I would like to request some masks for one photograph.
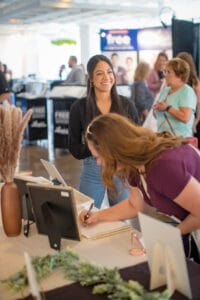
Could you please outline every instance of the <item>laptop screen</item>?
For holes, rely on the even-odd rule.
[[[50,180],[54,181],[55,180],[56,180],[61,184],[64,186],[67,186],[67,184],[57,169],[54,164],[50,163],[50,162],[43,159],[40,159],[40,160],[47,172],[49,176]]]

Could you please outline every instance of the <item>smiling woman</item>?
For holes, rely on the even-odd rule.
[[[76,101],[71,108],[69,123],[69,149],[73,156],[78,159],[84,159],[80,180],[80,191],[93,198],[95,202],[95,206],[99,208],[101,206],[106,190],[101,178],[101,161],[98,156],[97,159],[93,158],[89,149],[85,141],[85,130],[92,119],[96,116],[110,112],[114,112],[128,117],[138,123],[138,118],[136,109],[130,101],[124,97],[118,95],[116,88],[116,81],[111,62],[105,55],[94,55],[89,61],[87,65],[88,76],[87,89],[87,97]],[[109,201],[111,205],[126,198],[128,195],[128,188],[123,188],[116,176],[115,181],[118,187],[118,195],[114,197],[114,195],[109,195]]]

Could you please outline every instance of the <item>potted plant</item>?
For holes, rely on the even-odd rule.
[[[31,116],[32,112],[31,110],[27,111],[23,118],[21,109],[11,105],[7,104],[0,107],[0,169],[0,173],[4,182],[1,191],[1,206],[2,220],[3,226],[5,233],[9,236],[16,236],[20,234],[21,230],[21,202],[19,196],[19,192],[17,186],[14,182],[14,176],[21,149],[21,142],[24,130]]]

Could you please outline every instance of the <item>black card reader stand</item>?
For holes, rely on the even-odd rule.
[[[45,223],[48,237],[49,241],[50,247],[56,250],[60,250],[61,240],[61,234],[54,220],[53,215],[53,208],[51,207],[51,203],[50,203],[47,201],[41,205],[41,210],[43,215],[43,219]]]
[[[24,235],[27,237],[28,237],[30,229],[30,225],[34,223],[35,221],[33,216],[28,193],[24,193],[24,195],[22,197],[23,201],[23,205],[24,213],[26,217],[24,221],[23,230]]]
[[[55,185],[62,185],[61,182],[56,178],[54,178],[50,181]]]

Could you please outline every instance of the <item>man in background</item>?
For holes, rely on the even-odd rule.
[[[6,79],[5,74],[3,72],[3,66],[1,62],[0,63],[0,103],[1,103],[5,100],[6,100],[10,103],[11,101],[10,96],[11,96],[8,83]]]
[[[133,58],[131,56],[127,56],[125,59],[126,69],[126,77],[127,83],[131,85],[132,83],[133,85],[134,75],[135,71]]]
[[[67,77],[65,82],[68,84],[75,85],[84,85],[85,83],[85,74],[84,74],[82,66],[78,65],[77,64],[77,60],[76,56],[70,56],[68,61],[68,65],[71,70]]]
[[[128,82],[126,76],[126,72],[125,68],[124,68],[121,66],[119,66],[119,55],[116,53],[112,53],[111,58],[111,60],[113,67],[116,78],[116,84],[121,84],[119,85],[127,84]]]

